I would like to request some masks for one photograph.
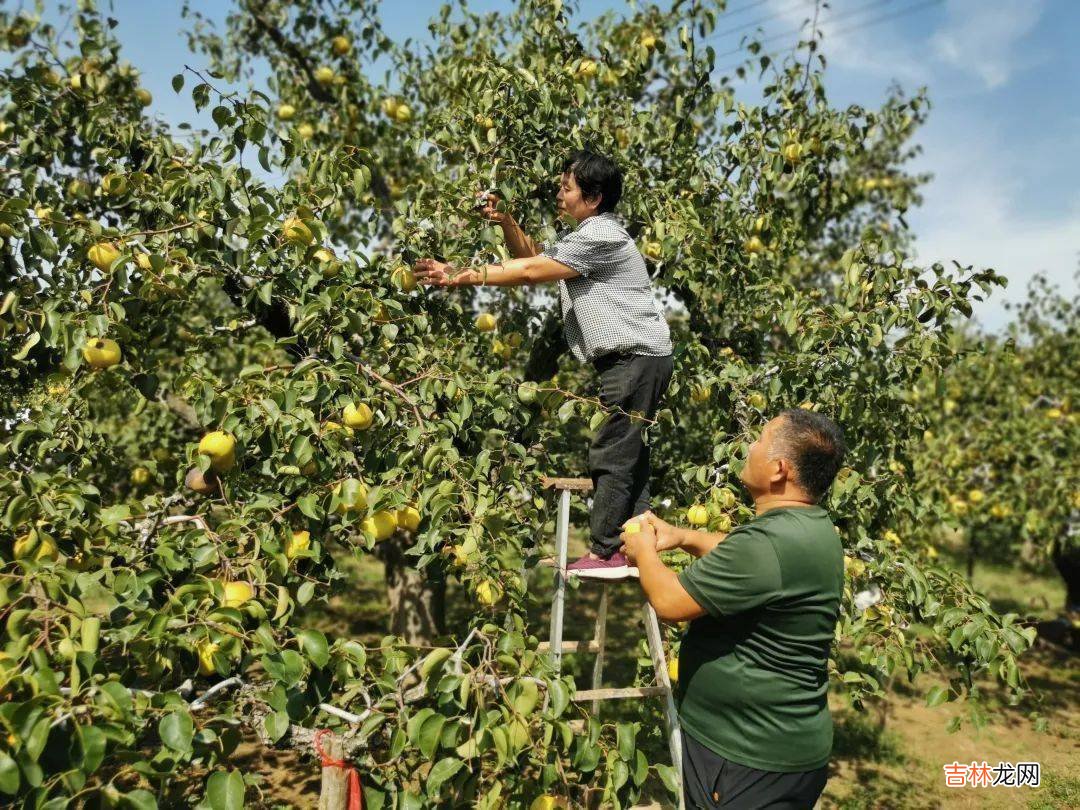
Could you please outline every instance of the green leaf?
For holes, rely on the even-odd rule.
[[[949,689],[941,685],[936,685],[928,691],[926,698],[926,705],[929,707],[936,707],[946,702],[949,697]]]
[[[461,760],[455,758],[447,757],[442,759],[433,766],[426,779],[426,790],[429,796],[435,796],[444,782],[453,777],[461,768],[463,764]]]
[[[20,776],[18,766],[14,759],[5,752],[0,751],[0,791],[9,795],[13,795],[17,792],[20,781]]]
[[[570,701],[570,696],[569,691],[565,683],[561,680],[551,681],[549,693],[550,697],[550,708],[552,717],[556,718],[560,717],[569,705]]]
[[[12,360],[19,361],[25,359],[31,349],[41,340],[41,336],[39,332],[35,331],[30,334],[23,344],[19,351],[12,355]]]
[[[674,795],[677,795],[680,789],[680,777],[672,766],[657,763],[656,768],[657,772],[666,788]]]
[[[264,726],[267,733],[272,741],[276,742],[282,738],[288,732],[290,723],[287,713],[283,712],[272,712],[265,717],[264,722]]]
[[[104,758],[106,750],[107,740],[105,733],[95,726],[85,725],[78,725],[76,728],[81,750],[81,756],[82,760],[79,766],[83,773],[88,775],[97,770]]]
[[[244,806],[244,798],[245,788],[242,775],[237,769],[228,772],[218,771],[211,775],[207,782],[206,797],[212,810],[241,810]]]
[[[184,85],[185,78],[183,74],[177,74],[172,77],[171,83],[175,93],[179,93],[182,89]]]
[[[189,713],[184,710],[178,710],[164,717],[159,723],[159,734],[163,742],[170,748],[178,752],[185,753],[191,750],[194,731],[194,723]]]
[[[324,667],[329,660],[328,644],[325,635],[316,629],[305,629],[297,632],[297,637],[305,654],[319,668]]]
[[[121,807],[130,807],[136,810],[157,810],[158,804],[155,797],[150,791],[143,789],[138,789],[122,795],[121,800]]]

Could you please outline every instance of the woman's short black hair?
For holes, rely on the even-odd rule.
[[[773,443],[773,455],[787,458],[794,468],[795,483],[800,486],[817,502],[825,495],[842,464],[847,450],[842,430],[829,417],[805,409],[794,408],[782,411],[779,415],[782,419]]]
[[[570,172],[574,177],[585,199],[593,199],[600,195],[599,213],[613,212],[622,195],[623,181],[621,170],[615,162],[605,156],[589,150],[584,149],[575,152],[568,157],[561,168],[563,173]]]

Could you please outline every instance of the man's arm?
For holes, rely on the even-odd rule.
[[[692,620],[703,616],[707,613],[686,590],[680,582],[677,574],[664,565],[655,549],[645,545],[636,558],[641,586],[649,602],[660,619],[670,622]]]
[[[727,537],[727,533],[713,533],[691,530],[668,523],[649,511],[643,514],[639,519],[650,524],[656,535],[658,551],[680,549],[699,559],[714,548]]]
[[[417,282],[425,285],[447,287],[470,286],[515,286],[545,283],[580,276],[578,272],[546,256],[538,255],[530,257],[513,259],[498,265],[487,265],[475,270],[457,271],[451,266],[433,259],[420,259],[415,266]]]

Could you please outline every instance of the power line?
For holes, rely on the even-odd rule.
[[[822,20],[820,24],[833,22],[859,16],[864,13],[893,2],[893,0],[875,0],[857,8],[851,9],[839,14],[832,15],[826,20]],[[800,33],[806,25],[756,41],[761,43],[783,39],[793,34]],[[741,51],[743,47],[738,47],[717,56],[721,57],[735,54]]]
[[[924,0],[911,6],[862,21],[853,25],[829,31],[832,35],[848,33],[864,29],[880,23],[910,15],[929,7],[941,4],[945,0]],[[803,27],[765,38],[756,41],[761,44],[778,40],[803,32]],[[754,56],[765,56],[770,58],[786,53],[786,48],[764,54],[759,54]],[[732,55],[742,52],[744,48],[740,47],[719,55],[720,57]],[[741,62],[722,69],[721,73],[733,69],[744,64]],[[831,22],[842,17],[834,17],[829,20],[823,21],[818,25],[819,29],[822,24]],[[865,6],[862,11],[866,10]]]
[[[800,1],[780,9],[772,13],[741,25],[718,32],[712,33],[702,41],[712,41],[737,32],[750,28],[754,28],[762,23],[785,16],[791,11],[798,7],[803,7],[814,0],[798,0]]]

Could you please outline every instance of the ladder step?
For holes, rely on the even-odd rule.
[[[593,487],[593,483],[591,479],[587,478],[565,478],[545,476],[541,478],[541,484],[543,488],[552,488],[559,490],[591,491]]]
[[[594,653],[599,652],[599,645],[594,639],[586,642],[570,641],[563,641],[562,646],[562,654],[582,652]],[[537,652],[549,652],[551,648],[550,642],[539,642]]]
[[[599,700],[659,696],[665,695],[667,691],[663,686],[608,688],[578,691],[574,698],[574,702],[581,702]]]

